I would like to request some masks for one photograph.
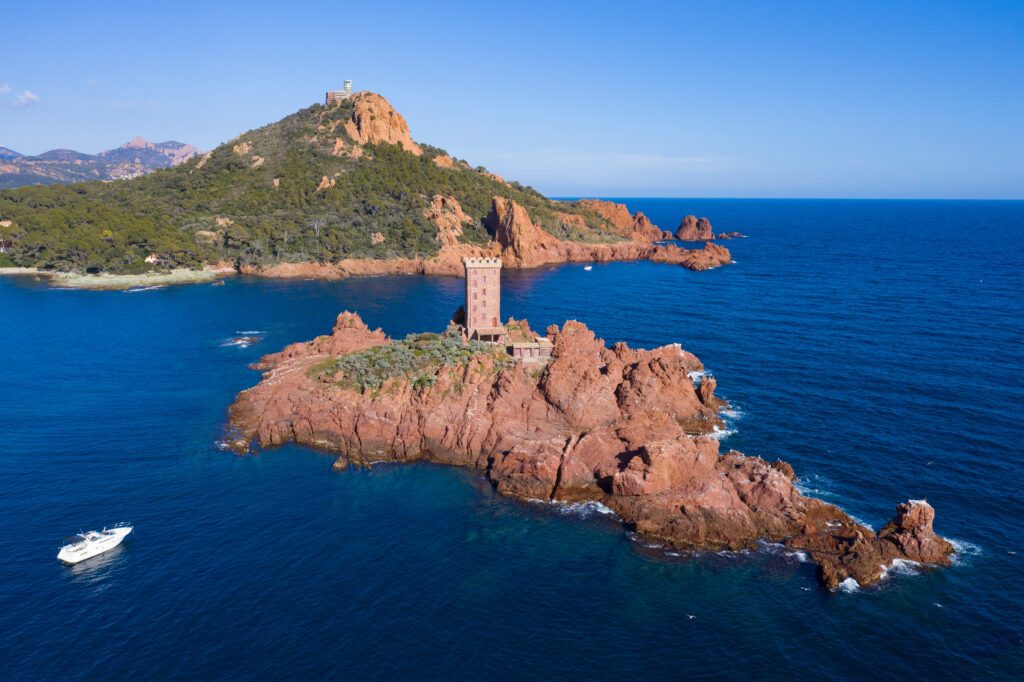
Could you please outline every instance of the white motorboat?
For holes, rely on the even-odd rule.
[[[100,531],[89,531],[65,538],[64,543],[56,557],[64,564],[75,564],[106,552],[120,545],[126,536],[133,531],[133,527],[127,523],[119,523],[114,526]]]

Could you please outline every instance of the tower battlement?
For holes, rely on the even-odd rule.
[[[463,259],[463,262],[466,268],[501,268],[502,262],[500,257],[493,257],[489,258],[483,257],[474,258],[468,257]]]

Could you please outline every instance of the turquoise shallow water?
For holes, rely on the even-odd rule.
[[[627,200],[667,228],[687,211],[709,216],[718,230],[742,230],[752,238],[729,242],[737,264],[703,274],[644,262],[505,272],[503,314],[528,317],[536,328],[571,317],[583,320],[605,338],[647,347],[677,341],[703,359],[739,412],[724,446],[792,462],[806,487],[877,528],[901,499],[926,497],[938,510],[937,528],[964,548],[954,568],[893,576],[877,588],[833,595],[817,588],[813,566],[771,551],[671,557],[631,541],[613,519],[592,511],[517,503],[497,497],[478,473],[425,465],[330,472],[330,458],[291,445],[243,459],[216,449],[228,405],[237,391],[258,381],[247,364],[287,343],[327,332],[338,311],[352,308],[393,335],[442,327],[463,293],[460,279],[411,277],[359,279],[330,283],[230,279],[224,287],[192,286],[131,293],[57,291],[24,280],[0,279],[3,435],[0,441],[0,638],[5,678],[130,677],[227,679],[337,677],[721,677],[1020,677],[1024,670],[1024,547],[1021,469],[1024,438],[1024,203],[924,202]],[[61,535],[123,520],[138,528],[124,547],[71,570],[54,559]],[[265,339],[248,349],[221,345],[245,329],[262,331]]]

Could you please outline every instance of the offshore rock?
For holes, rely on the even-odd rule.
[[[678,228],[675,235],[678,240],[683,241],[706,241],[713,240],[715,236],[708,218],[698,218],[693,215],[688,215],[683,218]]]
[[[676,344],[650,350],[632,349],[620,342],[609,348],[579,321],[548,327],[547,338],[553,342],[552,359],[543,371],[508,362],[501,348],[478,352],[456,363],[431,365],[429,377],[391,376],[376,390],[358,391],[330,361],[338,356],[391,343],[381,330],[370,330],[354,312],[340,314],[332,333],[267,356],[256,366],[266,372],[258,385],[239,394],[230,411],[231,426],[240,436],[241,448],[253,441],[264,448],[291,441],[341,454],[347,463],[426,461],[479,468],[501,494],[527,499],[601,502],[615,511],[626,525],[642,537],[671,547],[690,549],[741,549],[763,539],[805,551],[818,564],[821,582],[832,589],[850,577],[864,586],[878,580],[897,558],[946,565],[953,548],[933,531],[934,510],[922,500],[899,505],[896,517],[876,534],[835,506],[803,495],[795,488],[792,467],[731,451],[720,455],[718,441],[708,435],[720,424],[713,382],[705,376],[698,387],[691,378],[703,370],[699,360]]]
[[[676,264],[692,270],[701,271],[721,266],[732,262],[731,253],[723,246],[708,241],[702,249],[684,249],[674,245],[657,246],[648,257],[651,261],[656,262]]]

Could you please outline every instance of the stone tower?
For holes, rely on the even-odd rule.
[[[464,258],[466,273],[466,299],[465,306],[467,335],[472,339],[503,342],[507,337],[507,332],[501,322],[500,303],[500,282],[501,258]]]

